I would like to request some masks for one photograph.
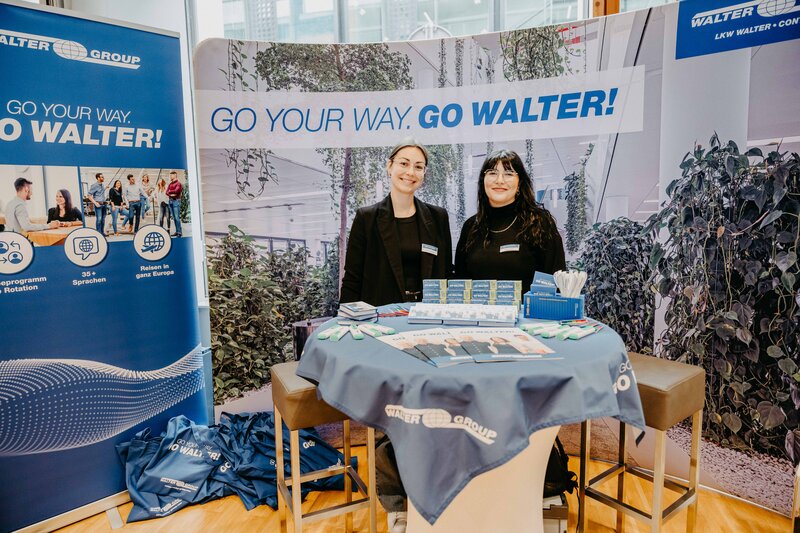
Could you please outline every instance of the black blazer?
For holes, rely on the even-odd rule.
[[[375,306],[404,301],[405,289],[401,255],[391,199],[388,195],[383,201],[357,210],[349,236],[340,298],[340,302],[364,301]],[[421,252],[421,279],[448,278],[452,271],[452,247],[448,213],[443,208],[425,203],[415,198],[414,202],[417,214],[420,218],[420,243],[438,247],[437,255]]]

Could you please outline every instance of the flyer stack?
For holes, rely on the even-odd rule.
[[[423,281],[423,303],[440,304],[469,304],[492,305],[512,305],[519,308],[522,298],[520,280],[484,280],[454,279],[450,280],[440,279],[428,279]]]

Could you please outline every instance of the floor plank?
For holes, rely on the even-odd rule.
[[[232,496],[223,499],[183,509],[168,517],[160,519],[128,524],[116,531],[167,533],[188,533],[212,531],[237,532],[263,531],[272,533],[279,531],[278,513],[263,505],[247,513],[238,497]],[[744,502],[709,491],[701,491],[699,497],[698,522],[697,530],[701,532],[733,532],[756,531],[763,533],[785,533],[791,530],[791,521],[787,518]],[[615,511],[591,499],[587,505],[589,521],[589,531],[601,533],[613,531],[615,524]],[[650,483],[635,476],[626,476],[626,501],[635,506],[649,509],[651,489]],[[59,530],[62,533],[112,533],[105,512]],[[342,492],[314,492],[309,495],[303,506],[303,511],[307,512],[343,502]],[[344,516],[309,524],[305,530],[310,533],[337,533],[344,530]],[[687,510],[683,510],[670,520],[664,529],[665,533],[685,532]],[[576,493],[568,496],[570,510],[569,530],[574,532],[577,519],[578,502]],[[354,531],[367,531],[367,510],[354,513]],[[366,479],[366,455],[364,447],[356,447],[352,450],[359,459],[359,473]],[[642,523],[626,516],[626,531],[630,533],[649,531]],[[385,512],[378,505],[378,532],[387,533]],[[589,466],[590,477],[596,475],[606,468],[606,464],[593,461]],[[616,494],[616,480],[610,480],[603,487],[607,494]],[[124,521],[133,505],[128,503],[118,508]],[[578,473],[578,458],[570,457],[570,469]],[[666,505],[677,498],[677,493],[667,490]]]

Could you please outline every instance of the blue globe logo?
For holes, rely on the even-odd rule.
[[[163,235],[157,231],[153,231],[146,234],[143,240],[143,245],[141,249],[142,253],[150,252],[154,253],[159,251],[164,248],[165,244],[165,240]]]

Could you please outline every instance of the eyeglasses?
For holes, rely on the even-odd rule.
[[[509,181],[513,180],[518,177],[517,172],[511,171],[505,171],[499,172],[496,170],[492,169],[484,172],[484,176],[486,180],[493,181],[497,181],[501,175],[505,181]]]
[[[419,163],[412,165],[410,161],[403,159],[398,159],[393,161],[393,163],[399,166],[403,171],[407,171],[411,170],[417,174],[424,174],[426,167],[423,163]]]

